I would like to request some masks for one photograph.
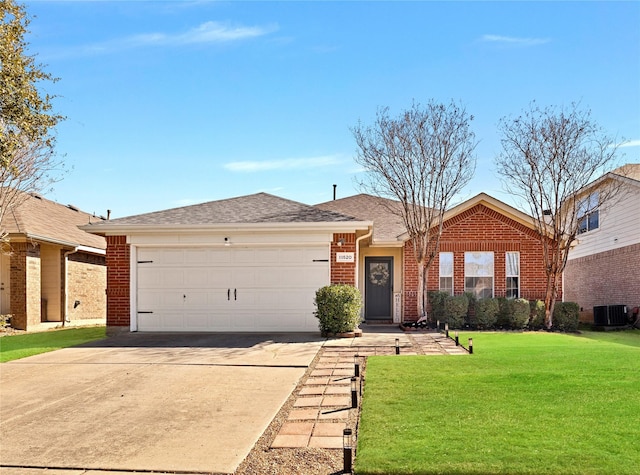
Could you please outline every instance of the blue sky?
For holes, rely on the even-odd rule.
[[[332,199],[332,184],[337,184],[338,198],[358,193],[355,180],[360,172],[353,159],[357,149],[350,129],[358,123],[371,124],[378,107],[388,106],[395,115],[413,102],[458,100],[475,117],[471,125],[479,140],[477,173],[460,200],[483,191],[512,204],[494,173],[493,159],[501,149],[496,125],[501,117],[519,114],[533,99],[540,105],[567,105],[577,100],[608,133],[631,141],[621,150],[624,162],[640,162],[640,2],[366,2],[124,1],[29,1],[24,2],[32,20],[28,41],[39,62],[61,81],[46,85],[47,92],[58,95],[54,108],[69,119],[59,125],[57,150],[70,170],[46,197],[65,204],[73,204],[86,211],[119,217],[263,191],[311,205]]]

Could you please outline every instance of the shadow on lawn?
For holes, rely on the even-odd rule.
[[[636,329],[624,329],[626,330],[621,330],[602,332],[598,332],[590,331],[581,333],[575,336],[591,340],[612,343],[635,347],[640,347],[640,330]]]

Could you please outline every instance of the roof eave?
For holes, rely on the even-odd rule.
[[[339,221],[335,222],[313,222],[291,223],[225,223],[201,225],[147,225],[113,224],[90,225],[80,226],[81,230],[89,233],[107,236],[138,234],[171,234],[188,232],[193,233],[202,233],[236,231],[256,232],[315,231],[350,232],[367,229],[373,226],[373,221]]]

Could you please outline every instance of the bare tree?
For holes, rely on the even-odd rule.
[[[476,159],[474,153],[477,142],[470,126],[473,117],[462,107],[453,102],[442,104],[431,101],[424,107],[414,102],[411,108],[403,112],[397,118],[390,117],[388,108],[379,109],[373,126],[366,127],[360,124],[352,129],[358,148],[356,160],[367,172],[360,184],[362,189],[374,195],[400,201],[400,211],[394,210],[402,218],[412,245],[418,268],[418,311],[421,319],[426,317],[425,284],[425,275],[438,251],[443,227],[443,217],[455,197],[474,175]]]
[[[575,244],[577,235],[593,213],[611,203],[619,189],[618,180],[595,180],[613,167],[618,145],[592,120],[590,111],[581,110],[575,102],[569,107],[547,107],[542,109],[534,103],[517,118],[506,117],[501,119],[498,127],[501,134],[502,151],[496,159],[497,170],[508,192],[521,199],[529,209],[542,243],[545,270],[547,279],[545,297],[545,325],[549,330],[553,324],[553,311],[570,249]]]
[[[19,5],[13,0],[0,0],[0,178],[0,242],[3,241],[2,223],[6,212],[13,206],[19,205],[21,200],[30,195],[25,193],[40,191],[54,180],[52,172],[59,169],[60,163],[55,161],[53,152],[55,140],[52,130],[63,117],[52,112],[52,96],[42,93],[38,88],[38,84],[43,81],[58,81],[36,64],[34,56],[27,55],[28,44],[25,39],[28,29],[29,21],[24,6]]]

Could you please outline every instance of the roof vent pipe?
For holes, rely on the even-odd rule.
[[[336,192],[337,184],[333,184],[333,199],[335,202],[336,198]]]
[[[107,220],[110,220],[111,210],[109,209],[107,209]]]

